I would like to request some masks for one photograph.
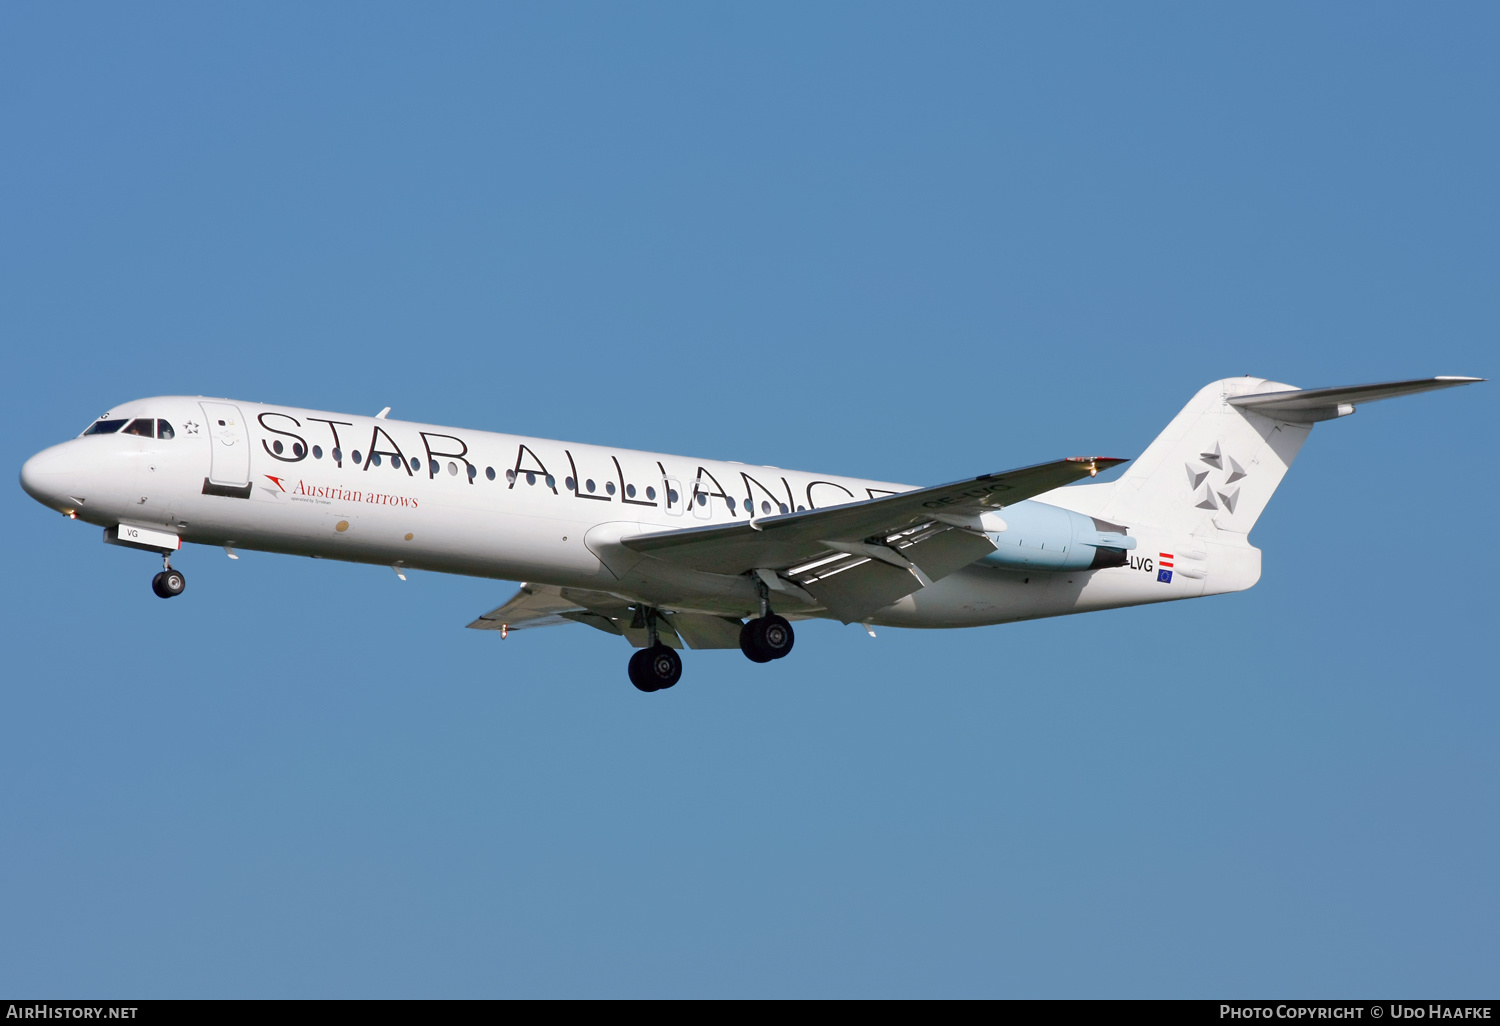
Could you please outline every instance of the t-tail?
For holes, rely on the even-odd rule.
[[[1090,513],[1138,531],[1160,534],[1163,543],[1192,551],[1215,552],[1217,565],[1203,593],[1243,590],[1256,583],[1260,572],[1259,551],[1248,544],[1248,535],[1317,423],[1350,415],[1363,403],[1477,382],[1485,379],[1469,377],[1440,377],[1344,387],[1304,389],[1252,376],[1218,380],[1201,389],[1117,482],[1081,487],[1097,491],[1087,504]]]

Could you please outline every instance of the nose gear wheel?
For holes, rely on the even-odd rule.
[[[165,599],[181,595],[185,588],[185,577],[181,572],[170,567],[154,575],[152,582],[152,590],[158,596]]]

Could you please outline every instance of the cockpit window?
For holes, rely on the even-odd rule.
[[[154,437],[154,420],[147,418],[139,418],[134,420],[124,428],[122,433],[142,436],[147,437]]]
[[[175,437],[174,429],[164,418],[157,421],[158,430],[157,437],[161,439],[171,439]]]
[[[91,425],[83,434],[86,435],[107,434],[117,432],[127,422],[121,418],[117,420],[104,420],[98,421]]]

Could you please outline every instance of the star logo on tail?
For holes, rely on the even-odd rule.
[[[1196,500],[1195,508],[1210,510],[1223,509],[1233,515],[1240,499],[1240,489],[1232,486],[1248,476],[1246,470],[1230,455],[1224,452],[1220,443],[1216,442],[1212,451],[1199,453],[1197,460],[1186,462],[1185,467],[1190,487]],[[1216,485],[1209,479],[1213,470],[1223,474],[1223,480]]]

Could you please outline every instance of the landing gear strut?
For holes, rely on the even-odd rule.
[[[786,619],[770,611],[768,590],[764,584],[757,580],[760,597],[760,616],[747,621],[742,627],[740,634],[740,646],[743,653],[753,662],[763,663],[784,657],[791,652],[795,639],[791,625]]]
[[[185,588],[185,577],[181,572],[170,567],[169,555],[163,554],[163,563],[164,569],[153,577],[151,586],[153,591],[157,596],[165,599],[181,595]]]
[[[670,688],[679,681],[682,671],[681,659],[674,650],[660,642],[658,635],[655,610],[646,610],[644,617],[648,631],[649,645],[634,653],[628,662],[628,671],[631,682],[639,690],[647,693]]]

